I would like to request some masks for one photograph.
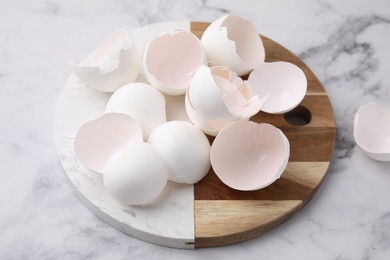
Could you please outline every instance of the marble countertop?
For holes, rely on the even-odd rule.
[[[322,1],[318,0],[292,1],[210,1],[206,0],[128,1],[76,1],[40,0],[36,1],[17,0],[0,3],[0,126],[0,259],[255,259],[390,259],[390,163],[377,162],[366,157],[355,144],[352,134],[353,115],[361,105],[372,101],[390,108],[390,48],[390,5],[388,1]],[[56,154],[53,133],[53,120],[56,103],[61,89],[71,72],[67,62],[69,57],[85,57],[110,32],[118,28],[133,29],[148,24],[176,20],[212,21],[226,13],[233,13],[246,17],[256,25],[258,31],[288,48],[306,62],[323,84],[330,97],[334,110],[337,128],[336,148],[328,174],[312,201],[296,215],[284,224],[260,237],[236,245],[191,251],[167,248],[146,243],[121,233],[98,218],[79,201],[68,184]]]

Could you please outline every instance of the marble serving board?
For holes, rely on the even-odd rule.
[[[282,129],[289,139],[291,147],[291,157],[286,170],[278,181],[266,188],[258,191],[244,192],[232,190],[219,181],[212,169],[204,179],[195,185],[180,184],[169,182],[164,193],[164,197],[158,205],[145,207],[123,205],[110,196],[103,187],[101,175],[87,170],[77,160],[74,153],[73,145],[76,132],[83,123],[96,118],[103,113],[110,94],[98,92],[85,86],[72,74],[62,89],[57,106],[55,118],[55,138],[58,155],[70,184],[78,197],[91,211],[112,226],[130,235],[151,243],[165,246],[190,249],[200,247],[219,246],[239,242],[259,235],[279,225],[288,219],[308,202],[320,185],[326,173],[333,151],[335,139],[335,127],[332,108],[326,93],[321,84],[307,66],[296,56],[280,45],[261,35],[266,49],[266,62],[279,60],[292,62],[303,69],[308,79],[308,91],[306,97],[297,109],[285,115],[271,115],[260,113],[253,117],[253,121],[271,123]],[[147,43],[158,34],[173,29],[189,30],[200,37],[208,24],[196,22],[172,22],[151,25],[137,29],[130,33],[141,54]],[[167,120],[188,120],[184,107],[184,96],[171,97],[167,96]],[[136,81],[146,82],[142,72]]]

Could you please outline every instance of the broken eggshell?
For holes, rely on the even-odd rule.
[[[130,37],[126,30],[121,29],[113,31],[103,42],[103,43],[82,62],[78,65],[71,60],[69,61],[72,67],[74,72],[80,80],[82,82],[94,89],[105,92],[113,92],[123,85],[134,81],[138,77],[140,59],[139,54],[132,39]]]
[[[265,187],[271,184],[280,177],[287,165],[290,152],[289,144],[288,140],[281,130],[269,124],[263,123],[259,124],[251,121],[241,121],[232,124],[222,130],[215,139],[211,147],[210,156],[212,166],[216,174],[222,182],[233,189],[245,191],[257,190]]]
[[[145,51],[143,59],[144,73],[150,84],[154,86],[166,95],[180,95],[185,93],[187,88],[189,85],[193,74],[202,64],[206,64],[207,60],[201,43],[195,35],[189,32],[180,30],[174,30],[162,34],[158,36],[150,42]]]
[[[145,140],[149,137],[150,133],[159,125],[166,122],[166,113],[165,108],[166,104],[164,96],[157,90],[148,84],[135,82],[137,83],[131,83],[124,86],[117,90],[110,98],[106,106],[106,113],[123,113],[127,114],[136,120],[141,126]]]
[[[241,17],[234,15],[226,15],[211,23],[203,34],[201,41],[206,51],[207,57],[209,61],[218,66],[227,66],[237,73],[240,76],[245,75],[264,62],[265,56],[265,51],[262,41],[253,24],[249,21]]]
[[[205,117],[196,111],[195,111],[190,102],[188,98],[188,92],[185,96],[185,107],[188,117],[192,123],[200,129],[206,134],[215,137],[222,129],[230,124],[239,120],[241,119],[235,119],[226,121],[209,119]],[[246,119],[242,119],[245,120],[249,120],[247,117]]]
[[[192,124],[184,121],[171,121],[161,125],[154,130],[148,139],[148,143],[152,145],[162,156],[168,168],[170,180],[181,183],[194,184],[201,180],[208,172],[210,168],[210,144],[207,138],[202,131]]]
[[[298,106],[305,96],[307,89],[307,79],[303,71],[297,66],[288,62],[264,62],[250,73],[248,81],[252,88],[254,94],[258,95],[261,98],[266,100],[261,110],[262,111],[273,114],[279,114],[288,112]]]
[[[137,121],[125,114],[115,113],[108,113],[94,120],[87,122],[80,127],[76,135],[74,146],[75,154],[84,167],[95,172],[103,173],[104,165],[113,154],[122,150],[126,150],[129,142],[136,141],[142,141],[143,137],[141,128]]]
[[[355,114],[353,132],[355,140],[358,145],[368,157],[380,161],[390,161],[390,110],[373,103],[362,105]]]
[[[157,199],[166,185],[168,177],[168,170],[161,155],[149,144],[142,142],[133,142],[128,145],[128,149],[117,153],[111,156],[104,168],[103,181],[105,188],[111,195],[124,204],[129,205],[141,205],[150,203]]]
[[[193,77],[188,92],[188,99],[193,109],[205,117],[211,119],[219,121],[229,121],[242,119],[251,117],[259,112],[264,102],[264,100],[259,99],[259,97],[253,94],[250,85],[239,77],[235,72],[226,67],[219,66],[210,68],[206,66],[202,65],[196,72]]]

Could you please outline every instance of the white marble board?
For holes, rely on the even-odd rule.
[[[127,234],[148,242],[164,246],[190,249],[194,248],[194,196],[193,185],[180,184],[169,182],[164,195],[164,199],[157,205],[146,207],[124,205],[115,200],[103,187],[102,175],[88,170],[81,165],[75,156],[73,147],[75,135],[82,124],[98,117],[103,113],[110,94],[96,91],[82,84],[73,73],[63,87],[56,109],[54,130],[57,152],[69,183],[80,200],[94,213],[109,224]],[[151,39],[159,34],[172,29],[178,29],[190,31],[190,22],[168,22],[145,26],[135,30],[130,33],[140,53],[143,53],[144,48]],[[167,120],[181,119],[179,120],[188,120],[184,108],[184,97],[167,97]],[[146,82],[142,70],[136,81]]]

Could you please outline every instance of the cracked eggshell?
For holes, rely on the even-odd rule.
[[[166,122],[166,109],[165,111],[166,104],[164,96],[160,92],[150,85],[143,83],[132,83],[124,86],[117,90],[110,98],[106,107],[106,113],[124,113],[129,115],[137,121],[141,126],[145,140],[149,137],[150,133],[159,125]]]
[[[229,120],[233,117],[224,103],[222,98],[220,89],[214,79],[210,68],[206,66],[202,65],[196,72],[193,77],[189,89],[188,94],[188,98],[190,102],[192,107],[198,112],[206,117],[219,120]]]
[[[253,95],[250,85],[245,81],[238,77],[236,73],[226,67],[220,66],[210,68],[206,66],[201,66],[194,75],[189,88],[188,94],[188,98],[195,111],[196,111],[206,118],[207,118],[219,121],[231,121],[250,117],[259,112],[264,102],[255,95]]]
[[[208,60],[217,66],[227,66],[237,73],[240,76],[247,74],[260,64],[264,62],[265,56],[265,51],[262,41],[253,24],[249,21],[241,17],[234,15],[225,15],[212,23],[205,31],[202,36],[201,41],[206,51]]]
[[[126,150],[129,142],[138,141],[142,141],[143,137],[141,128],[137,121],[125,114],[113,113],[108,113],[94,120],[87,122],[81,126],[76,135],[74,146],[75,153],[79,161],[88,169],[99,173],[103,173],[104,165],[113,154],[122,150]]]
[[[303,71],[297,66],[288,62],[270,62],[272,63],[265,62],[255,69],[249,76],[248,81],[252,88],[253,92],[261,98],[266,100],[261,110],[262,111],[273,114],[281,114],[290,111],[299,105],[305,96],[307,89],[307,79]]]
[[[290,153],[290,149],[288,140],[281,130],[269,124],[264,123],[258,124],[251,121],[241,121],[230,125],[222,130],[215,139],[212,145],[210,153],[211,163],[216,175],[228,186],[237,190],[248,191],[261,189],[271,184],[280,177],[287,165]]]
[[[157,199],[162,192],[167,183],[168,175],[168,170],[161,155],[149,144],[142,142],[133,142],[128,145],[128,150],[119,152],[111,156],[104,168],[103,181],[105,188],[111,195],[124,204],[129,205],[141,205],[150,203]]]
[[[373,103],[362,105],[355,114],[353,132],[355,140],[358,145],[368,157],[380,161],[390,161],[390,110]]]
[[[214,137],[225,127],[234,122],[238,121],[237,119],[229,121],[221,121],[209,119],[205,117],[196,111],[192,106],[188,98],[188,92],[185,97],[185,106],[188,117],[192,123],[200,129],[206,134]],[[248,120],[248,118],[246,119],[242,119],[244,120]]]
[[[145,51],[143,59],[144,73],[150,84],[154,86],[167,95],[180,95],[185,93],[190,83],[192,76],[201,65],[207,63],[207,59],[201,43],[195,35],[189,32],[180,30],[174,30],[162,34],[158,36],[150,42]]]
[[[162,156],[167,166],[169,173],[169,179],[173,181],[181,183],[194,184],[201,180],[208,172],[210,168],[210,144],[207,138],[202,131],[192,124],[184,121],[171,121],[161,125],[154,130],[148,139],[148,143],[152,145]]]
[[[71,60],[69,61],[74,72],[80,80],[82,82],[94,89],[105,92],[113,92],[123,85],[132,82],[137,78],[139,71],[140,56],[133,41],[125,30],[121,29],[111,33],[95,51],[90,54],[83,62],[78,65]]]

